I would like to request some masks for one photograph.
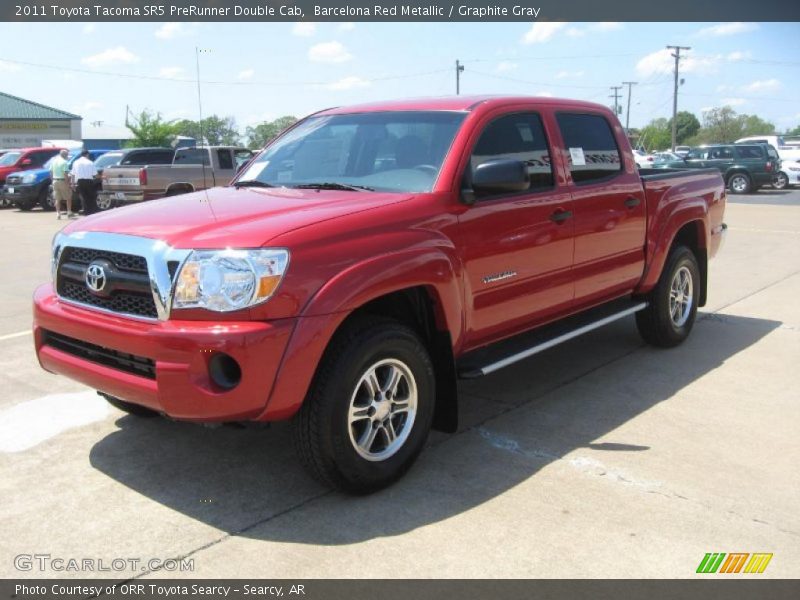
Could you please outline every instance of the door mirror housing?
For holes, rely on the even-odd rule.
[[[476,192],[486,194],[493,194],[510,193],[524,191],[529,188],[530,183],[526,165],[522,161],[511,159],[492,159],[482,163],[473,169],[471,180],[472,187]]]
[[[22,166],[28,166],[32,165],[32,161],[30,158],[26,158],[22,160],[20,164]]]

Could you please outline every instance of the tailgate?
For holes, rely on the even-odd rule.
[[[140,179],[140,167],[112,167],[105,170],[102,177],[102,185],[104,190],[115,191],[129,191],[138,190],[141,184]]]

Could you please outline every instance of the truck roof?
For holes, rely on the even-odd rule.
[[[469,112],[480,106],[486,108],[502,107],[510,104],[525,103],[544,106],[558,106],[608,111],[609,109],[603,105],[595,103],[583,101],[542,96],[509,96],[477,95],[475,96],[454,96],[404,99],[371,103],[326,109],[315,114],[324,115],[372,112],[403,111],[456,111]]]

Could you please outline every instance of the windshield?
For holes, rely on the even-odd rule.
[[[123,153],[106,153],[97,158],[94,162],[96,168],[103,168],[119,164],[123,156]]]
[[[236,183],[241,184],[251,181],[269,185],[291,187],[326,184],[393,192],[424,192],[432,189],[446,154],[465,114],[457,112],[432,112],[415,111],[348,114],[312,117],[302,122],[277,140],[253,160]]]
[[[21,152],[8,152],[0,157],[0,166],[9,166],[15,164],[18,159],[21,155]]]

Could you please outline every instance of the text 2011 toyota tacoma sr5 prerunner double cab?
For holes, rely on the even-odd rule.
[[[52,282],[37,289],[34,300],[35,340],[40,365],[97,389],[115,406],[136,415],[162,413],[174,419],[207,422],[294,420],[297,449],[311,472],[327,484],[358,493],[378,489],[404,474],[421,450],[431,427],[454,431],[458,409],[456,378],[482,376],[613,320],[634,314],[643,338],[657,346],[674,346],[687,338],[706,295],[708,264],[723,238],[724,188],[719,171],[638,171],[622,128],[608,108],[591,103],[543,98],[455,98],[329,109],[305,118],[273,141],[228,186],[129,207],[70,224],[55,237],[52,250]]]

